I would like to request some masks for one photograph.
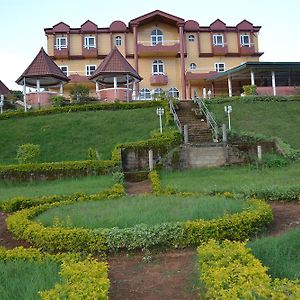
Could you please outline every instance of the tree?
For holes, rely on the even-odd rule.
[[[87,86],[83,85],[75,85],[71,88],[70,93],[71,99],[76,102],[79,103],[86,101],[89,95],[89,89]]]

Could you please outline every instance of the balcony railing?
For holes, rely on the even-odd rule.
[[[156,85],[160,86],[163,85],[167,85],[168,83],[168,76],[165,74],[153,74],[150,79],[150,84],[152,85]]]
[[[213,54],[216,55],[226,55],[228,52],[228,47],[226,43],[222,43],[224,44],[213,44]]]
[[[98,51],[95,45],[93,46],[88,45],[84,45],[82,49],[82,55],[86,58],[97,58],[98,52]]]
[[[69,58],[69,48],[66,46],[54,45],[54,57],[57,58]]]
[[[158,56],[162,55],[167,56],[176,56],[180,51],[180,44],[179,40],[165,40],[160,43],[154,44],[150,41],[139,41],[138,44],[138,51],[139,55],[144,56]]]
[[[240,47],[239,47],[241,55],[245,55],[254,54],[255,52],[255,44],[253,43],[249,43],[251,44],[240,44]]]

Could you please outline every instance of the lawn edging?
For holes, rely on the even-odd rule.
[[[267,273],[267,268],[261,264],[259,260],[253,256],[250,249],[246,248],[244,243],[234,241],[234,242],[226,240],[222,243],[219,243],[214,240],[210,240],[205,244],[199,246],[197,250],[198,256],[198,265],[200,276],[200,280],[204,287],[205,294],[205,298],[212,299],[220,299],[224,300],[239,299],[300,299],[300,280],[276,279],[272,280]]]

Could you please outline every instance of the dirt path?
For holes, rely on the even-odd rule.
[[[147,193],[151,193],[152,189],[150,180],[148,179],[143,181],[137,182],[130,182],[126,181],[125,183],[126,193],[130,195],[134,195]]]

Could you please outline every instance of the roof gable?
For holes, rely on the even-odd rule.
[[[97,32],[98,26],[93,22],[89,20],[86,21],[86,22],[81,25],[81,31],[84,32]]]
[[[6,95],[10,93],[10,91],[4,83],[0,80],[0,95]]]
[[[70,31],[70,26],[67,24],[63,22],[61,22],[57,23],[57,24],[53,26],[52,30],[54,31],[52,32],[61,32],[65,33]]]
[[[222,21],[219,19],[216,20],[212,23],[210,25],[210,29],[213,31],[226,30],[226,24]]]
[[[253,24],[245,19],[244,20],[237,24],[236,26],[238,30],[251,30],[249,31],[253,30]]]

